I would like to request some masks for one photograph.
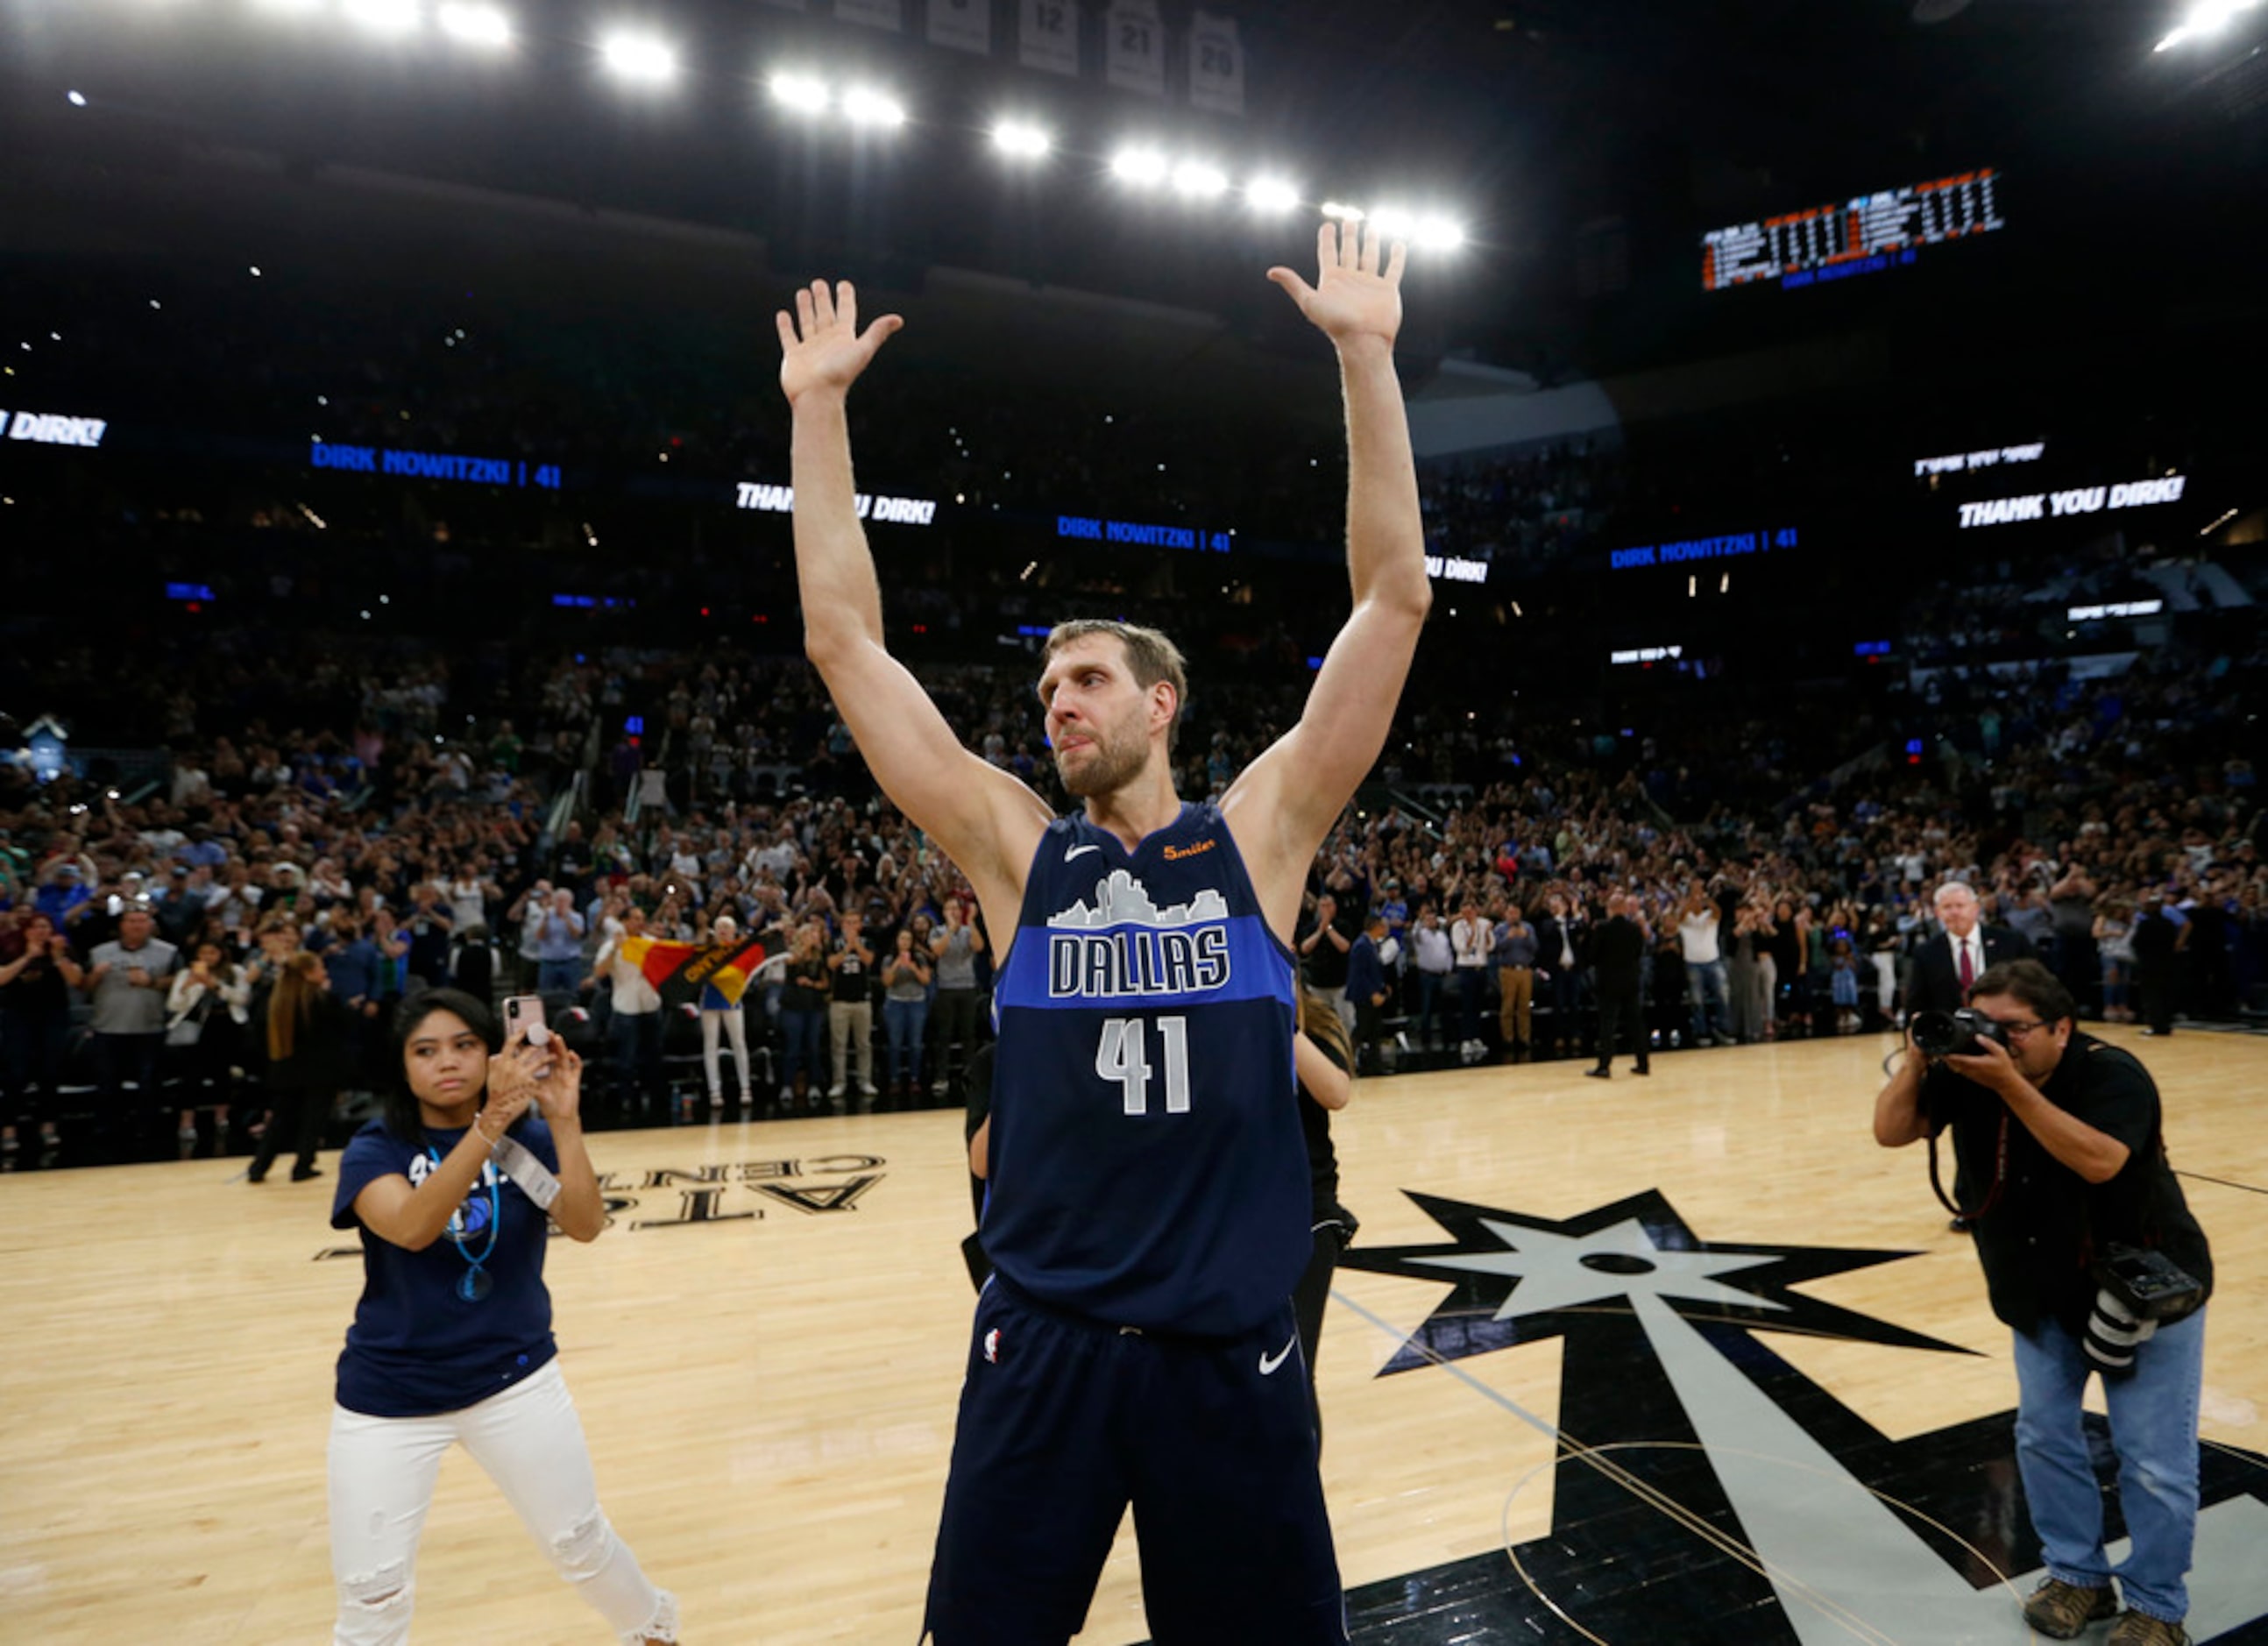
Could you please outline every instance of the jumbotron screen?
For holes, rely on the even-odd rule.
[[[1703,287],[1712,292],[1772,279],[1789,289],[1874,272],[1913,261],[1920,248],[1992,232],[2005,226],[1996,198],[1999,173],[1984,168],[1710,232],[1704,236]]]

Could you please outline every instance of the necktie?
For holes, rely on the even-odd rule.
[[[1973,985],[1977,973],[1973,957],[1970,940],[1964,939],[1960,941],[1959,966],[1962,986],[1965,992]]]

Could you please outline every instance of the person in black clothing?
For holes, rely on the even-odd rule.
[[[70,990],[80,985],[84,974],[50,918],[34,912],[17,929],[0,934],[0,1059],[4,1059],[4,1077],[0,1077],[0,1146],[10,1153],[17,1149],[16,1124],[34,1081],[40,1090],[38,1103],[25,1115],[40,1125],[41,1147],[51,1148],[58,1145],[56,1095],[67,1052],[70,1010]]]
[[[347,1008],[332,994],[320,956],[303,950],[291,956],[282,967],[265,1016],[269,1083],[272,1111],[247,1176],[249,1182],[262,1182],[290,1132],[297,1152],[291,1180],[300,1183],[320,1174],[314,1162],[322,1131],[338,1094],[354,1075],[356,1022]]]
[[[1642,985],[1642,963],[1648,939],[1632,911],[1633,899],[1618,891],[1608,897],[1608,917],[1591,934],[1588,955],[1597,999],[1598,1022],[1597,1064],[1585,1074],[1594,1078],[1609,1078],[1619,1033],[1635,1052],[1635,1074],[1650,1074]]]
[[[1981,907],[1974,890],[1963,882],[1949,880],[1937,889],[1932,904],[1940,930],[1915,942],[1905,1007],[1909,1021],[1915,1013],[1930,1010],[1950,1011],[1964,1004],[1975,979],[1992,966],[2035,956],[2029,939],[2011,927],[1981,922]]]
[[[1338,1203],[1338,1170],[1330,1134],[1330,1114],[1345,1108],[1352,1096],[1352,1047],[1336,1008],[1329,999],[1310,988],[1300,991],[1300,1030],[1294,1040],[1294,1061],[1300,1096],[1299,1111],[1311,1170],[1313,1248],[1309,1264],[1292,1292],[1295,1318],[1307,1378],[1318,1445],[1322,1429],[1314,1383],[1321,1326],[1337,1259],[1359,1227],[1355,1216]]]
[[[2188,935],[2187,927],[2178,927],[2166,914],[2162,896],[2153,892],[2143,897],[2132,939],[2135,959],[2136,985],[2140,997],[2146,1035],[2165,1037],[2173,1032],[2175,985],[2179,955]]]
[[[1334,1002],[1343,997],[1348,972],[1348,959],[1354,934],[1343,925],[1338,900],[1327,891],[1317,897],[1308,926],[1294,936],[1302,978],[1307,988],[1319,991]]]
[[[439,901],[439,889],[429,882],[422,882],[412,889],[413,906],[401,919],[400,932],[409,941],[408,972],[434,987],[449,986],[453,919],[450,909]]]
[[[1587,944],[1580,911],[1571,912],[1567,898],[1555,890],[1545,897],[1545,912],[1533,922],[1536,948],[1535,982],[1543,987],[1550,1017],[1548,1056],[1569,1055],[1580,1051],[1580,1033],[1577,1025],[1581,956]],[[1547,1055],[1547,1046],[1540,1040],[1535,1049],[1538,1056]]]
[[[2076,1030],[2076,1000],[2043,963],[2025,959],[1994,967],[1974,978],[1969,1004],[1999,1024],[1999,1039],[1977,1039],[1973,1052],[1929,1061],[1912,1045],[1876,1102],[1873,1131],[1879,1144],[1896,1148],[1951,1128],[1955,1155],[1971,1188],[1975,1242],[1994,1314],[2011,1328],[2019,1398],[2014,1443],[2029,1513],[2049,1575],[2024,1607],[2025,1620],[2042,1635],[2066,1640],[2120,1611],[2114,1575],[2128,1607],[2109,1636],[2112,1646],[2185,1646],[2186,1586],[2199,1504],[2198,1405],[2213,1255],[2166,1155],[2160,1093],[2133,1055]],[[2121,1247],[2150,1252],[2194,1283],[2169,1311],[2138,1332],[2101,1261]],[[2104,1544],[2104,1503],[2080,1403],[2091,1375],[2101,1372],[2130,1553],[2114,1567]]]

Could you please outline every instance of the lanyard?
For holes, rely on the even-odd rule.
[[[468,1250],[462,1227],[462,1208],[452,1214],[446,1232],[468,1266],[453,1288],[459,1298],[470,1303],[485,1300],[492,1289],[494,1278],[482,1267],[494,1251],[500,1225],[500,1190],[491,1164],[483,1163],[483,1175],[490,1178],[488,1185],[490,1213],[487,1239],[477,1257]],[[438,1168],[441,1163],[441,1155],[428,1143],[426,1152]]]

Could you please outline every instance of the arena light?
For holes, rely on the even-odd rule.
[[[1245,186],[1244,194],[1247,203],[1254,210],[1272,215],[1284,213],[1296,209],[1300,201],[1300,192],[1296,185],[1280,177],[1263,176],[1253,180]]]
[[[1184,198],[1197,200],[1216,198],[1226,193],[1230,186],[1229,178],[1218,168],[1203,161],[1183,161],[1172,173],[1172,185],[1175,193]]]
[[[416,32],[423,25],[423,7],[416,0],[345,0],[342,12],[351,21],[375,33],[398,37]]]
[[[843,114],[852,125],[876,129],[895,129],[906,124],[908,114],[903,106],[887,93],[874,88],[858,87],[846,90],[843,100]]]
[[[1345,223],[1358,224],[1365,220],[1366,213],[1359,206],[1326,199],[1319,209],[1324,218]]]
[[[1411,241],[1424,250],[1454,251],[1465,243],[1465,232],[1462,225],[1446,218],[1433,216],[1418,218],[1410,235]]]
[[[600,43],[600,57],[608,69],[627,81],[655,85],[674,79],[678,70],[677,53],[666,41],[650,34],[622,31],[607,35]]]
[[[1166,157],[1152,148],[1131,147],[1120,150],[1110,160],[1109,168],[1113,175],[1130,185],[1145,187],[1158,184],[1167,180],[1171,169]]]
[[[2215,35],[2239,12],[2251,9],[2260,0],[2198,0],[2182,23],[2159,41],[2154,50],[2162,52],[2193,39]]]
[[[453,3],[439,5],[436,18],[444,33],[466,43],[490,48],[502,48],[511,44],[513,35],[512,22],[505,13],[492,5]]]
[[[67,100],[74,107],[84,107],[87,106],[87,100],[82,92],[75,89],[67,92]]]
[[[1373,233],[1388,240],[1413,239],[1419,218],[1413,211],[1403,207],[1388,205],[1373,208],[1366,218]]]
[[[1052,138],[1046,130],[1027,122],[1005,120],[994,127],[990,134],[991,145],[1001,154],[1020,159],[1037,159],[1044,157],[1052,151]]]
[[[254,0],[258,9],[269,13],[304,16],[313,12],[321,4],[321,0]]]
[[[796,72],[782,72],[772,76],[767,83],[767,89],[773,101],[784,108],[799,114],[815,115],[824,114],[832,103],[832,94],[824,82],[813,76]]]

